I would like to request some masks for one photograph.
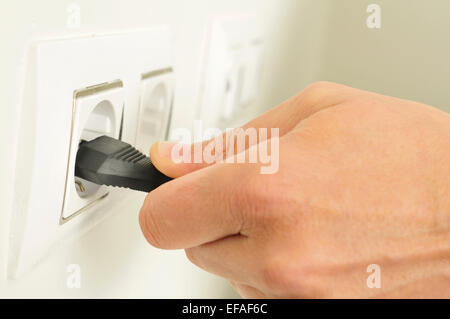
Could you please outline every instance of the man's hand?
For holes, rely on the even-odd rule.
[[[169,143],[156,143],[151,150],[151,160],[163,173],[176,178],[149,193],[140,212],[140,225],[146,238],[153,246],[166,249],[185,249],[187,256],[193,263],[210,272],[229,279],[233,287],[245,297],[450,297],[450,115],[426,105],[371,93],[336,84],[320,82],[312,85],[294,97],[250,122],[244,128],[280,128],[278,173],[270,175],[260,174],[259,164],[236,164],[224,163],[202,164],[174,163],[170,156],[173,145]],[[381,288],[369,288],[367,267],[372,264],[379,265]]]

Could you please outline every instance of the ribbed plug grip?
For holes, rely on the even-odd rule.
[[[140,191],[149,192],[164,183],[173,179],[159,172],[151,162],[149,158],[130,145],[119,140],[106,136],[101,136],[88,142],[82,142],[79,147],[76,158],[75,171],[75,175],[80,178],[90,181],[97,184],[128,188]]]

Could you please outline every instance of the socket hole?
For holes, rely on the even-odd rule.
[[[84,141],[89,141],[103,135],[114,137],[118,137],[116,133],[118,129],[115,124],[116,122],[113,105],[107,100],[103,100],[102,102],[98,103],[90,114],[85,123],[82,131],[79,143],[80,144]],[[96,184],[74,176],[75,189],[81,198],[87,198],[95,195],[101,186]]]

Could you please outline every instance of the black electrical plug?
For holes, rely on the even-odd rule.
[[[81,142],[77,153],[75,167],[75,176],[100,185],[107,185],[128,188],[140,191],[149,192],[164,183],[173,179],[163,174],[151,163],[150,158],[146,156],[127,143],[107,136],[101,136],[93,140]]]

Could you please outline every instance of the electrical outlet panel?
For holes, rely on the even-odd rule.
[[[108,187],[98,185],[75,176],[75,162],[78,146],[82,140],[91,140],[99,136],[104,135],[119,138],[121,128],[124,102],[123,83],[119,80],[97,85],[75,91],[73,104],[71,130],[71,138],[63,203],[61,213],[60,224],[64,223],[86,210],[97,202],[103,199],[109,194]]]
[[[263,41],[254,16],[240,15],[214,17],[211,21],[209,35],[207,40],[205,70],[203,85],[201,113],[203,120],[212,125],[229,121],[254,100],[257,93],[260,78],[262,73],[264,48]]]
[[[103,134],[119,138],[133,145],[140,140],[138,126],[144,131],[144,121],[155,120],[161,132],[168,126],[170,106],[157,106],[153,113],[140,112],[141,105],[147,91],[143,89],[143,74],[162,74],[170,69],[170,81],[163,77],[156,79],[151,86],[157,88],[162,86],[168,93],[156,95],[162,99],[170,98],[167,105],[171,105],[173,92],[173,33],[170,27],[164,26],[114,34],[92,34],[85,36],[37,41],[30,47],[26,84],[27,98],[21,111],[19,154],[19,163],[15,172],[14,204],[16,208],[12,219],[7,271],[9,277],[17,276],[51,252],[69,238],[76,238],[115,211],[119,211],[124,202],[139,197],[141,193],[112,187],[100,186],[79,179],[74,176],[75,157],[80,141],[92,139]],[[161,138],[162,134],[155,134],[155,138]]]
[[[139,120],[137,128],[137,133],[136,148],[145,154],[148,154],[151,146],[154,142],[166,139],[173,100],[174,75],[172,69],[167,69],[154,72],[150,72],[142,74],[141,79],[141,90],[139,108]]]

